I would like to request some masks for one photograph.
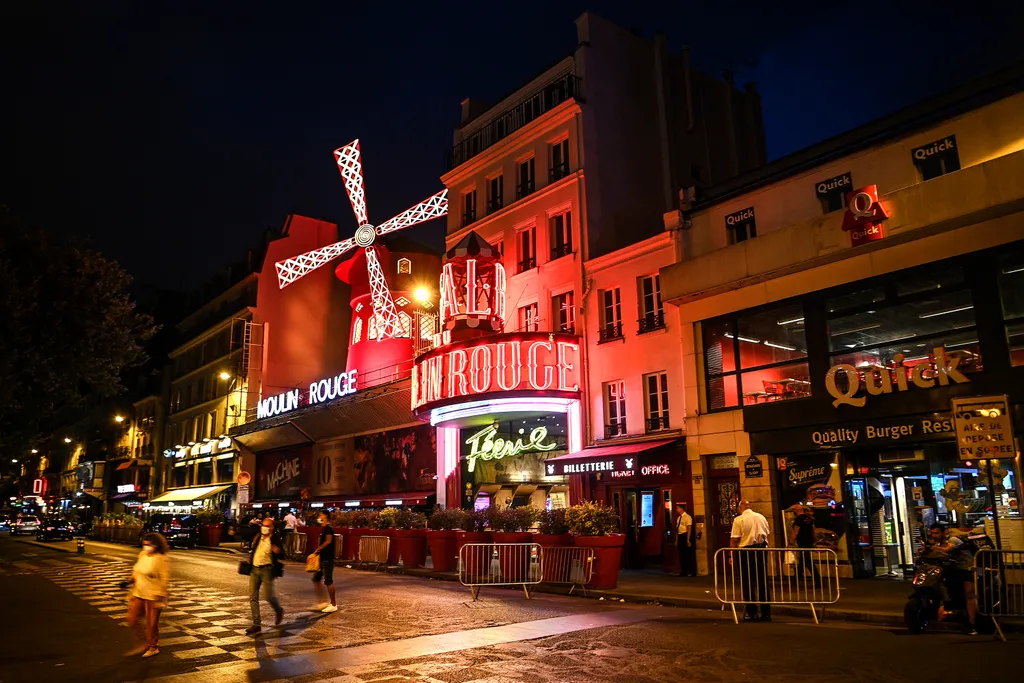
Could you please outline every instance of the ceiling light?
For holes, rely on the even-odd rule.
[[[758,344],[761,340],[738,336],[734,337],[729,333],[725,333],[726,338],[735,338],[745,342]]]
[[[114,420],[118,423],[123,423],[125,419],[124,417],[120,415],[115,415]]]
[[[227,380],[231,378],[231,374],[226,371],[221,371],[218,376],[221,380]]]
[[[776,324],[780,326],[785,325],[799,323],[804,321],[804,317],[795,318],[786,320],[778,321]]]
[[[831,333],[831,336],[841,336],[870,330],[880,328],[882,324],[873,324],[845,330],[835,331]]]
[[[1016,274],[1017,273],[1024,272],[1024,267],[1019,267],[1008,270],[1003,270],[1002,273],[1004,275]]]
[[[764,345],[774,348],[776,348],[788,351],[796,351],[795,347],[789,347],[784,345],[776,344],[771,342],[765,341]]]
[[[930,313],[922,314],[918,315],[920,319],[925,319],[969,310],[973,309],[973,305],[968,305],[966,306]]]

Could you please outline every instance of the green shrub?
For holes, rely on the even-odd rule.
[[[566,513],[565,509],[542,510],[538,516],[539,527],[538,529],[539,533],[549,535],[560,535],[568,533],[569,529],[566,520]]]
[[[536,520],[538,511],[529,505],[520,507],[500,509],[493,507],[488,510],[488,518],[489,526],[493,531],[511,533],[528,531]]]
[[[201,524],[217,524],[225,522],[225,516],[223,512],[217,508],[203,507],[195,513],[198,520]]]
[[[434,511],[428,520],[428,525],[430,529],[437,530],[450,530],[462,528],[465,515],[464,511],[458,508],[448,508]]]
[[[421,529],[425,528],[427,521],[426,514],[405,508],[397,510],[394,519],[395,528],[402,530]]]
[[[339,509],[330,513],[330,522],[332,526],[344,528],[350,526],[351,519],[352,515],[348,510]]]
[[[578,505],[571,506],[566,509],[565,520],[571,534],[583,536],[605,536],[617,532],[619,527],[619,515],[616,509],[609,506],[591,502],[585,502]]]
[[[396,516],[398,512],[397,508],[389,507],[381,510],[376,513],[376,518],[374,521],[374,528],[382,530],[395,528]]]
[[[357,509],[349,512],[349,523],[352,528],[373,528],[376,515],[375,511],[364,509]]]
[[[488,522],[487,510],[473,510],[464,512],[461,523],[462,529],[468,532],[481,532],[485,530]]]

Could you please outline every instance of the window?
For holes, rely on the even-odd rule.
[[[849,171],[840,175],[820,181],[815,184],[816,195],[822,205],[822,209],[825,214],[846,208],[846,194],[852,191],[852,176]]]
[[[188,471],[190,468],[186,466],[179,467],[174,468],[173,486],[177,488],[187,486],[188,484]]]
[[[707,409],[712,410],[811,396],[802,304],[790,304],[757,311],[747,312],[702,323],[706,385]]]
[[[526,331],[535,332],[539,330],[539,315],[537,302],[518,308],[519,331]]]
[[[640,277],[640,295],[639,299],[640,309],[640,314],[638,334],[666,327],[660,291],[660,278],[658,274]]]
[[[235,462],[233,458],[224,458],[226,459],[216,460],[216,475],[218,483],[234,483],[235,479]]]
[[[998,275],[1003,317],[1006,323],[1005,327],[1012,366],[1024,366],[1024,251],[1003,255],[999,260]]]
[[[621,293],[619,287],[601,291],[601,328],[599,336],[599,343],[610,341],[623,338],[622,329],[621,306]]]
[[[530,228],[517,232],[518,254],[519,259],[517,272],[521,273],[536,267],[535,237],[536,231],[535,226]]]
[[[198,379],[197,398],[196,403],[201,403],[207,400],[206,389],[206,382],[205,377],[201,377]]]
[[[651,432],[669,428],[669,409],[667,379],[667,372],[644,375],[645,399],[645,408],[647,420],[646,431]]]
[[[397,328],[395,330],[396,337],[408,338],[412,338],[412,319],[410,315],[404,311],[399,311],[398,314]]]
[[[213,411],[209,413],[209,418],[206,427],[205,438],[212,438],[219,435],[217,423],[217,411]]]
[[[411,260],[407,258],[400,258],[397,262],[397,274],[411,274]]]
[[[488,180],[488,190],[487,207],[488,213],[493,213],[499,210],[503,207],[503,175],[498,175]]]
[[[573,292],[570,291],[559,295],[552,298],[552,313],[555,320],[555,331],[575,334],[575,323],[574,300]]]
[[[211,457],[203,458],[206,462],[200,461],[197,465],[197,479],[196,484],[201,486],[204,485],[208,485],[213,483],[213,463]]]
[[[462,225],[465,226],[473,223],[476,219],[476,190],[472,190],[463,194],[463,206]]]
[[[500,241],[495,242],[490,245],[494,250],[499,261],[503,263],[504,259],[504,244],[503,240],[498,240]]]
[[[944,138],[914,149],[911,152],[914,162],[925,181],[961,169],[955,135]]]
[[[730,244],[736,244],[757,237],[756,229],[755,212],[753,207],[747,208],[727,215],[725,220]]]
[[[357,316],[353,322],[353,329],[352,344],[359,343],[362,337],[363,319]]]
[[[557,215],[551,217],[549,221],[550,232],[552,241],[551,256],[551,261],[572,253],[572,236],[571,211],[566,211]]]
[[[532,157],[518,164],[518,181],[516,195],[517,199],[523,198],[533,192],[535,188],[535,159]]]
[[[371,311],[371,314],[367,317],[368,323],[368,327],[367,340],[373,340],[377,339],[378,333],[377,318],[376,314]]]
[[[567,138],[551,145],[551,163],[549,179],[553,182],[565,177],[569,174],[569,144]]]
[[[624,380],[619,380],[604,383],[604,394],[606,414],[605,434],[606,438],[626,434],[626,412]]]

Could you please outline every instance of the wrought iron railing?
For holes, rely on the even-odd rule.
[[[659,311],[647,314],[638,320],[638,335],[647,332],[666,327],[665,320],[663,311]]]
[[[623,338],[622,323],[615,323],[607,324],[599,330],[599,344],[611,341],[618,340]]]
[[[495,197],[488,200],[487,204],[487,208],[488,214],[496,212],[502,208],[503,208],[503,202],[501,197]]]
[[[464,227],[469,225],[477,220],[476,214],[475,210],[470,212],[464,212],[462,216],[462,226]]]
[[[516,190],[516,198],[520,199],[534,192],[535,187],[535,183],[533,179],[529,180],[518,184]]]
[[[568,242],[560,244],[556,244],[551,251],[551,260],[553,260],[572,253],[573,249],[572,244]]]
[[[658,416],[648,417],[646,421],[646,427],[648,432],[654,432],[664,430],[669,428],[669,416],[666,414]]]
[[[549,171],[549,181],[554,182],[569,175],[569,164],[567,160],[551,167]]]
[[[605,425],[605,437],[610,438],[616,436],[625,435],[627,432],[625,419]]]
[[[536,267],[536,257],[532,258],[529,258],[519,262],[518,264],[517,273],[521,273]]]

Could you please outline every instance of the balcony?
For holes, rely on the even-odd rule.
[[[454,169],[557,106],[570,99],[582,100],[581,79],[571,74],[563,74],[537,89],[522,100],[497,116],[485,126],[475,131],[444,155],[444,173]]]
[[[554,182],[569,175],[570,170],[568,162],[566,161],[553,166],[549,171],[549,181]]]
[[[666,327],[663,310],[646,314],[644,317],[638,320],[638,334],[642,334]]]
[[[535,183],[533,179],[528,180],[517,184],[516,193],[516,200],[520,199],[534,192],[535,188]]]
[[[626,423],[624,419],[620,421],[605,425],[605,438],[612,438],[618,436],[623,436],[627,434]]]
[[[489,215],[496,212],[503,208],[503,202],[501,197],[495,197],[488,200],[487,205],[487,211]]]
[[[556,332],[563,333],[572,335],[576,335],[575,328],[575,322],[569,323],[559,324]]]
[[[617,323],[608,324],[599,330],[599,339],[598,344],[600,344],[623,339],[622,322]]]
[[[476,213],[475,211],[468,211],[462,214],[462,226],[465,227],[471,224],[477,220]]]
[[[563,243],[561,244],[556,244],[551,251],[551,259],[552,261],[563,256],[570,255],[573,251],[572,243]]]
[[[664,414],[659,416],[648,417],[646,421],[646,429],[647,433],[656,432],[669,429],[669,418],[667,414]]]
[[[531,257],[519,262],[517,266],[517,273],[522,273],[534,268],[537,266],[536,259],[535,257]]]

